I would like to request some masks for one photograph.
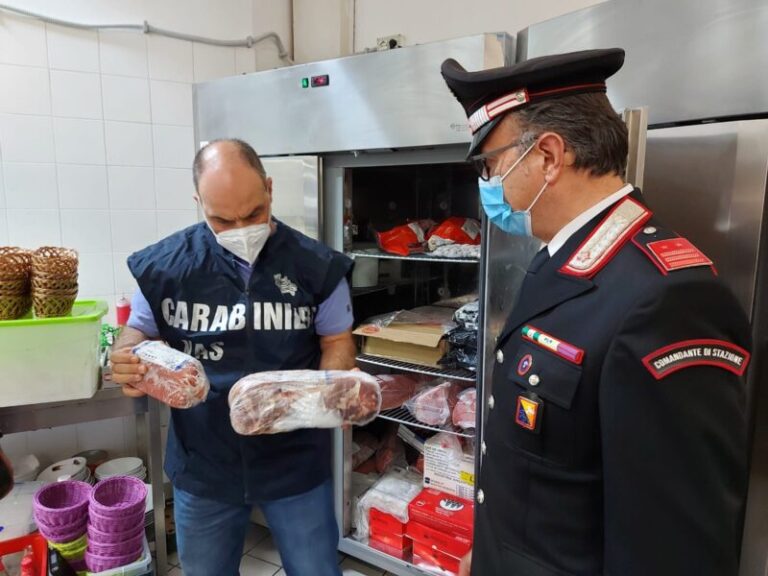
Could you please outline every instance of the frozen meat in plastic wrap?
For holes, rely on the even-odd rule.
[[[460,428],[467,429],[474,429],[476,426],[476,388],[472,387],[463,391],[458,396],[458,401],[453,410],[452,419],[454,425]]]
[[[422,476],[399,468],[395,468],[380,478],[378,482],[359,499],[357,503],[354,516],[356,529],[354,535],[356,540],[365,540],[369,535],[369,514],[371,507],[393,516],[403,523],[407,523],[409,518],[408,509],[409,504],[422,491]]]
[[[145,341],[132,349],[132,353],[138,357],[143,365],[147,366],[147,371],[140,382],[131,385],[173,408],[182,409],[192,408],[205,400],[210,389],[210,385],[201,363],[193,357],[174,349],[159,341]]]
[[[387,410],[401,407],[412,397],[422,385],[421,380],[417,377],[406,374],[388,374],[375,376],[379,382],[382,398],[381,410]]]
[[[377,241],[381,249],[386,252],[402,256],[407,256],[413,253],[425,252],[425,244],[428,232],[435,224],[433,220],[418,220],[404,225],[398,226],[384,232],[376,232]]]
[[[450,421],[453,409],[458,400],[458,395],[462,387],[453,382],[446,381],[438,385],[427,388],[408,401],[405,405],[414,418],[425,424],[433,426],[443,426]]]
[[[377,416],[381,406],[381,396],[378,381],[372,376],[360,371],[324,371],[299,370],[295,371],[274,371],[257,373],[246,376],[235,383],[229,394],[230,420],[235,431],[243,435],[275,434],[306,428],[332,428],[350,424],[361,425],[367,424]]]
[[[480,222],[474,218],[454,217],[449,217],[444,221],[429,232],[427,243],[430,251],[434,251],[439,247],[449,245],[479,245],[481,242],[481,233]]]

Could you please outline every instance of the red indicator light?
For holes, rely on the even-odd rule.
[[[311,77],[311,85],[314,89],[314,87],[324,87],[329,85],[329,75],[321,75],[319,76],[315,76]]]

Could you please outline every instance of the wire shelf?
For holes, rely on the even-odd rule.
[[[355,358],[359,362],[419,374],[468,382],[476,383],[477,379],[476,374],[468,370],[462,369],[451,369],[435,368],[382,357],[365,354],[360,354]]]
[[[387,420],[435,432],[444,432],[466,438],[475,438],[474,431],[468,431],[457,428],[451,425],[439,426],[433,426],[425,424],[415,419],[411,413],[404,407],[382,411],[378,417]]]
[[[427,254],[414,254],[407,256],[403,256],[387,253],[377,249],[367,249],[363,250],[352,250],[347,252],[347,256],[355,258],[359,257],[370,258],[398,260],[428,262],[440,262],[453,263],[476,264],[480,261],[478,258],[454,258],[434,256]]]

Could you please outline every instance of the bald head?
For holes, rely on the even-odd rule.
[[[238,140],[216,140],[201,148],[196,155],[193,166],[193,175],[197,193],[196,197],[211,227],[217,233],[231,229],[269,222],[271,214],[272,188],[272,180],[268,177],[256,152],[245,142]]]

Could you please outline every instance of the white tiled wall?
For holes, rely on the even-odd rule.
[[[190,167],[194,153],[192,97],[192,83],[256,70],[258,52],[270,53],[271,45],[251,49],[219,48],[126,31],[95,32],[49,25],[0,11],[0,245],[17,245],[33,248],[43,245],[66,245],[80,252],[80,297],[107,299],[112,305],[122,294],[131,295],[136,285],[124,263],[132,252],[197,221]],[[64,19],[102,22],[149,21],[164,28],[230,39],[255,34],[252,0],[233,0],[226,11],[214,0],[148,2],[107,0],[86,9],[85,4],[40,0],[20,2],[16,5]],[[122,418],[3,437],[1,446],[12,456],[33,452],[48,463],[88,448],[103,448],[118,456],[135,452],[136,436],[133,418]]]

